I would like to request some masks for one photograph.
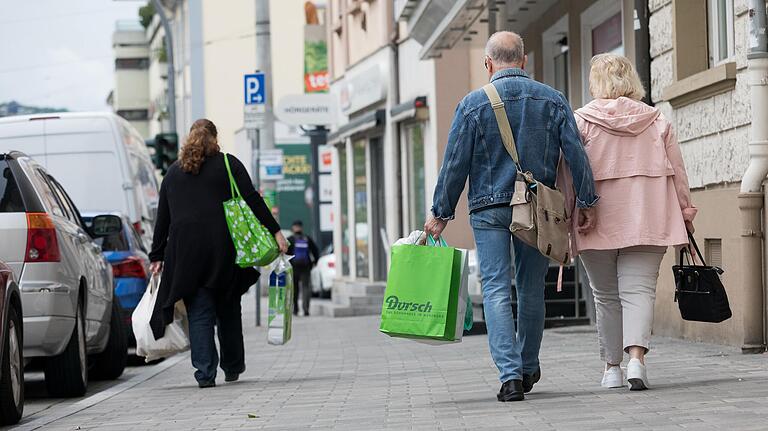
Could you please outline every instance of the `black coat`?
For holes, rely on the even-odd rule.
[[[173,321],[174,304],[181,299],[190,299],[200,288],[216,290],[219,295],[242,294],[258,280],[259,274],[254,268],[240,269],[235,262],[235,248],[228,229],[222,203],[232,198],[223,154],[219,153],[204,160],[198,175],[185,173],[176,162],[171,165],[161,185],[158,211],[150,260],[164,262],[161,282],[151,322],[155,338],[159,339],[164,334],[165,326]],[[273,234],[279,231],[280,227],[262,198],[255,189],[243,164],[235,157],[230,155],[229,160],[232,173],[242,195],[260,222]]]

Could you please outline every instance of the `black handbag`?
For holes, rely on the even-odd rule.
[[[674,300],[678,303],[682,318],[689,321],[720,323],[730,318],[732,314],[725,289],[720,279],[720,275],[724,272],[721,268],[706,265],[695,239],[689,232],[689,240],[699,258],[701,265],[696,265],[690,246],[681,248],[680,255],[680,264],[673,266],[676,288]]]

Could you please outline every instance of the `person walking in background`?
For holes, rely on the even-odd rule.
[[[200,388],[214,387],[219,359],[214,339],[214,326],[218,327],[221,367],[225,373],[225,381],[236,381],[245,369],[240,297],[258,280],[259,274],[254,268],[240,269],[235,262],[235,248],[229,233],[222,203],[232,198],[224,157],[228,157],[236,183],[244,198],[260,222],[274,235],[281,252],[287,252],[287,242],[265,202],[255,189],[243,164],[235,157],[221,153],[217,139],[217,128],[208,119],[198,119],[192,126],[185,145],[181,149],[179,160],[171,165],[161,185],[159,206],[150,257],[152,274],[163,273],[151,322],[155,339],[162,337],[166,326],[173,320],[174,304],[183,298],[188,314],[192,364],[196,369],[195,376]]]
[[[601,386],[611,388],[622,387],[624,383],[621,365],[625,351],[631,356],[627,368],[627,377],[630,390],[641,390],[649,387],[644,358],[649,349],[653,318],[656,286],[660,265],[667,247],[688,244],[687,230],[693,232],[692,222],[697,212],[691,201],[687,176],[679,146],[670,124],[657,109],[643,103],[644,89],[632,63],[625,57],[612,54],[601,54],[592,59],[589,79],[590,91],[595,100],[576,111],[576,118],[594,174],[601,201],[594,232],[585,233],[575,230],[572,235],[576,251],[580,253],[594,292],[601,359],[607,362]]]
[[[293,256],[291,262],[294,272],[294,293],[293,297],[294,303],[293,315],[298,315],[298,302],[299,292],[301,293],[302,301],[302,308],[305,316],[310,316],[310,302],[312,293],[311,280],[311,270],[317,262],[319,258],[319,252],[317,247],[313,240],[303,232],[303,225],[302,221],[298,220],[292,224],[292,230],[293,234],[288,238],[289,245],[288,250],[288,254]]]
[[[443,163],[434,194],[432,210],[423,230],[437,238],[449,222],[455,217],[455,209],[468,177],[470,221],[474,233],[482,279],[483,303],[488,332],[491,355],[500,373],[501,388],[497,396],[498,401],[520,401],[541,377],[539,354],[545,320],[544,284],[550,261],[536,249],[511,236],[510,229],[512,211],[509,205],[515,189],[516,166],[503,144],[492,106],[483,90],[476,90],[465,97],[457,107],[449,135]],[[526,63],[523,41],[519,35],[507,31],[495,33],[487,42],[484,60],[489,79],[498,90],[510,122],[523,169],[548,186],[554,187],[557,168],[561,153],[570,166],[582,210],[580,227],[586,232],[593,226],[593,207],[597,202],[591,171],[568,103],[560,92],[529,78],[523,69]],[[514,250],[518,326],[516,332],[511,300],[512,272],[512,246]]]

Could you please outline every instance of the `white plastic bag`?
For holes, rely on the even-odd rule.
[[[160,340],[155,340],[150,323],[157,297],[161,279],[160,275],[152,275],[149,285],[132,315],[132,326],[136,342],[136,356],[145,357],[146,362],[169,357],[175,354],[189,350],[190,346],[187,314],[183,301],[178,301],[175,305],[173,322],[166,326],[164,335]]]
[[[425,245],[427,238],[423,231],[417,230],[410,233],[407,237],[398,240],[392,245]]]
[[[291,339],[291,332],[293,301],[294,288],[293,287],[293,270],[289,260],[294,257],[283,254],[282,254],[270,265],[269,288],[268,329],[268,343],[274,345],[284,345]]]

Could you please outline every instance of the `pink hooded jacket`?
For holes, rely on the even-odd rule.
[[[697,211],[691,201],[688,180],[680,149],[671,126],[657,109],[629,98],[621,97],[617,99],[602,99],[594,100],[574,113],[593,172],[600,201],[596,208],[597,220],[596,229],[585,235],[579,234],[575,228],[578,223],[578,209],[574,210],[572,236],[574,251],[615,249],[643,245],[668,246],[688,244],[685,221],[693,221]],[[572,194],[572,187],[566,187],[567,194]]]

